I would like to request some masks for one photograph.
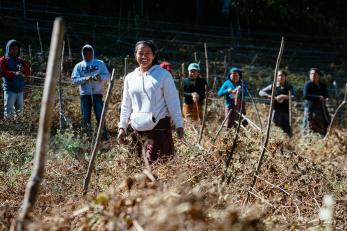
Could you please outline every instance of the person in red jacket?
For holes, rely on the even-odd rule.
[[[30,76],[30,68],[28,63],[20,57],[20,44],[15,40],[9,40],[6,46],[5,52],[4,56],[0,58],[1,75],[3,79],[4,103],[4,118],[8,119],[12,118],[16,111],[17,116],[23,111],[24,101],[24,77]]]

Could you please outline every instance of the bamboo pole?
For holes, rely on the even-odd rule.
[[[61,130],[65,127],[65,123],[63,111],[63,107],[62,100],[63,102],[62,95],[62,81],[63,67],[64,57],[65,41],[63,40],[62,50],[60,63],[60,67],[59,84],[58,92],[59,96],[59,120],[60,130]]]
[[[288,95],[289,99],[288,97],[289,109],[289,126],[291,130],[292,127],[292,95],[291,90],[289,90]]]
[[[95,142],[88,168],[87,173],[84,179],[83,190],[83,195],[87,194],[88,187],[90,180],[95,161],[97,153],[99,149],[99,144],[101,136],[102,130],[104,127],[104,122],[107,111],[109,101],[112,93],[112,89],[114,81],[114,77],[115,69],[113,69],[106,96],[102,111],[101,117],[99,123],[97,134]]]
[[[181,75],[179,79],[179,85],[178,87],[180,103],[181,107],[182,107],[183,104],[182,104],[184,96],[183,95],[183,83],[185,76],[185,65],[183,62],[181,65]]]
[[[31,66],[32,63],[32,54],[31,45],[28,46],[29,62]]]
[[[68,59],[71,60],[72,58],[71,46],[70,45],[69,35],[67,35],[67,39],[68,49]]]
[[[62,18],[56,18],[54,22],[53,30],[51,39],[51,43],[48,62],[47,65],[47,70],[42,100],[38,133],[36,147],[34,165],[31,176],[27,184],[25,193],[21,209],[17,219],[16,226],[17,230],[24,230],[25,226],[25,220],[27,219],[35,204],[40,184],[43,178],[46,159],[46,155],[50,134],[51,121],[52,119],[53,104],[55,93],[56,81],[59,76],[59,59],[61,58],[62,44],[64,33],[64,24]]]
[[[228,169],[232,159],[233,155],[234,152],[236,148],[240,130],[242,122],[242,114],[244,103],[244,79],[241,79],[241,103],[239,112],[238,125],[235,137],[230,151],[227,155],[227,157],[224,174],[222,175],[221,182],[222,183],[224,182],[226,178],[228,178],[228,182],[226,183],[229,183],[230,177],[226,175],[228,175]],[[237,98],[233,99],[236,100],[237,100]]]
[[[203,116],[201,129],[200,132],[198,142],[198,144],[200,144],[205,126],[206,117],[207,113],[208,101],[208,92],[209,74],[209,65],[208,58],[207,45],[208,44],[204,43],[205,52],[205,56],[206,72],[206,84],[207,82],[206,90],[205,103],[204,108],[204,112]]]
[[[259,176],[259,174],[261,166],[265,153],[269,138],[271,122],[275,97],[275,92],[277,81],[277,75],[282,57],[284,46],[284,37],[282,37],[281,42],[280,48],[276,63],[272,88],[270,107],[268,118],[268,122],[267,126],[266,135],[264,142],[261,147],[261,149],[257,165],[255,173],[252,180],[250,188],[253,188],[256,182],[257,177],[255,176]],[[245,205],[248,201],[250,193],[247,193],[247,197],[245,203]]]

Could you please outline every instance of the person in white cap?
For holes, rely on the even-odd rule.
[[[191,63],[188,67],[189,75],[188,77],[184,79],[183,83],[184,87],[184,93],[183,114],[185,118],[188,118],[194,121],[202,120],[203,115],[202,113],[203,109],[202,105],[205,98],[207,84],[205,79],[200,77],[200,69],[199,64],[195,63]]]

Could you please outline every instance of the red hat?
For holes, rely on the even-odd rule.
[[[170,63],[165,61],[163,62],[162,63],[161,61],[160,66],[165,69],[171,73],[172,73],[172,67]]]

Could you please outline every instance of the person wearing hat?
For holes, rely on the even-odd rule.
[[[200,77],[200,69],[199,64],[195,63],[191,63],[188,67],[189,77],[184,78],[183,83],[184,89],[184,93],[183,114],[185,118],[189,118],[193,120],[193,121],[202,120],[203,115],[202,112],[202,103],[205,98],[206,90],[207,85],[206,80]]]
[[[225,116],[226,120],[225,125],[227,128],[236,127],[236,121],[238,117],[238,114],[241,108],[241,97],[242,77],[242,73],[240,69],[236,67],[232,67],[229,72],[228,78],[223,84],[220,88],[217,95],[220,97],[224,96],[225,100],[224,101],[224,106]],[[243,86],[244,92],[244,96],[248,95],[247,85],[245,81]],[[246,114],[244,101],[242,103],[242,114]],[[246,125],[247,124],[245,120],[243,120],[242,124]]]
[[[279,70],[277,74],[277,83],[275,91],[275,95],[274,108],[272,118],[276,126],[280,127],[284,132],[290,136],[292,135],[292,130],[290,126],[289,119],[289,90],[293,99],[295,94],[293,87],[287,80],[287,75],[285,71]],[[271,99],[272,85],[271,84],[264,88],[259,91],[259,95],[266,98]]]
[[[4,56],[0,58],[0,65],[1,75],[3,78],[4,104],[4,119],[12,119],[14,115],[19,115],[22,113],[24,104],[24,84],[25,86],[24,77],[30,76],[30,69],[29,65],[25,60],[20,57],[20,43],[13,39],[8,41],[6,47]]]

